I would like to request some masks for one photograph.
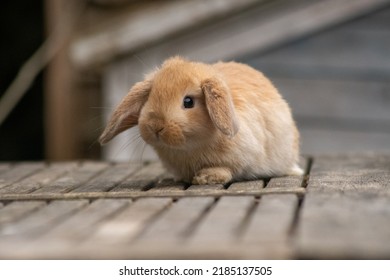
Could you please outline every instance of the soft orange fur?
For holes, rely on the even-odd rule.
[[[295,174],[301,174],[302,170],[297,166],[299,155],[299,134],[294,122],[288,105],[268,79],[261,73],[246,65],[233,62],[226,63],[206,64],[187,61],[177,56],[168,60],[156,71],[151,74],[145,81],[137,83],[130,91],[115,111],[100,139],[102,143],[106,143],[123,130],[138,124],[142,138],[155,149],[164,165],[175,175],[176,179],[199,184],[225,183],[232,180],[252,179],[264,176]],[[191,96],[195,101],[195,108],[184,108],[182,99],[186,96]]]

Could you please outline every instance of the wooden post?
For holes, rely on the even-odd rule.
[[[75,82],[75,72],[69,60],[67,49],[68,41],[57,54],[50,64],[46,72],[45,89],[45,148],[46,158],[50,160],[66,160],[78,158],[80,157],[80,109],[77,105],[80,94],[77,93]],[[46,18],[46,23],[47,33],[50,34],[55,30],[55,32],[65,32],[66,28],[57,28],[58,25],[64,26],[71,21],[72,13],[73,1],[63,0],[45,0]],[[55,34],[59,36],[63,35],[68,37],[68,34]]]

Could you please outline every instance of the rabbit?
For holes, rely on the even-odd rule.
[[[121,132],[137,125],[144,141],[153,147],[163,164],[174,176],[176,180],[200,185],[211,184],[225,184],[232,181],[251,180],[265,177],[304,174],[298,165],[299,157],[299,133],[288,105],[270,81],[260,72],[244,64],[233,62],[220,62],[213,64],[194,62],[177,56],[168,59],[158,68],[132,87],[115,110],[99,140],[101,144],[105,144]]]

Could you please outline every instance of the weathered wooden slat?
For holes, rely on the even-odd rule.
[[[265,245],[271,243],[286,243],[289,237],[290,230],[293,222],[295,211],[298,206],[298,196],[291,194],[275,194],[271,195],[262,196],[257,206],[254,210],[251,216],[247,227],[240,238],[242,243],[247,243],[251,245],[258,245],[262,244]]]
[[[0,189],[4,187],[14,183],[36,172],[41,169],[45,167],[44,163],[40,162],[30,162],[26,163],[23,163],[17,164],[7,171],[4,172],[0,174]]]
[[[337,172],[347,174],[345,173],[353,174],[357,171],[361,170],[368,171],[379,171],[390,172],[390,154],[366,153],[364,154],[360,153],[358,154],[354,154],[322,156],[316,156],[312,166],[311,175],[316,174],[326,174],[333,173]]]
[[[299,258],[322,258],[326,259],[333,258],[359,258],[363,259],[374,258],[374,259],[383,258],[387,259],[390,254],[390,245],[389,241],[390,233],[390,228],[389,224],[390,218],[390,198],[385,196],[354,194],[328,193],[309,192],[306,196],[303,205],[297,230],[296,239],[296,243],[297,253]]]
[[[298,196],[291,194],[276,194],[270,195],[262,196],[257,206],[248,220],[247,225],[240,237],[240,241],[238,246],[242,246],[241,250],[245,252],[247,258],[255,258],[266,255],[269,258],[280,258],[284,259],[292,257],[292,247],[290,243],[290,232],[292,228],[295,217],[296,210],[298,206]]]
[[[390,156],[382,155],[371,155],[370,154],[357,156],[324,156],[315,158],[308,183],[308,191],[313,192],[336,192],[367,193],[390,194]]]
[[[193,27],[194,23],[198,24],[205,21],[209,21],[210,18],[219,17],[247,8],[260,0],[246,0],[238,1],[226,0],[222,2],[211,0],[199,0],[197,1],[188,1],[176,3],[167,2],[155,3],[150,3],[144,6],[140,5],[137,10],[137,15],[130,10],[125,17],[118,15],[115,21],[109,20],[104,24],[104,29],[93,29],[89,28],[89,32],[75,42],[71,49],[71,55],[75,62],[80,66],[89,66],[92,64],[110,61],[115,56],[120,55],[124,52],[132,52],[134,48],[138,49],[156,40],[160,41],[163,38],[182,32],[186,29]],[[108,40],[110,43],[110,47],[104,45]],[[134,27],[143,26],[142,30]]]
[[[280,189],[284,188],[295,189],[299,190],[304,187],[302,187],[304,176],[285,176],[287,177],[282,177],[272,178],[268,184],[267,184],[266,188],[273,189]]]
[[[161,217],[148,227],[138,239],[136,243],[145,243],[149,244],[154,243],[153,247],[163,243],[179,244],[188,234],[189,236],[196,222],[211,205],[215,199],[208,197],[203,198],[181,198],[170,207]]]
[[[298,38],[358,16],[383,5],[386,1],[363,0],[355,1],[328,0],[319,2],[309,2],[304,5],[276,2],[272,5],[259,6],[240,13],[236,16],[229,17],[224,21],[209,25],[186,36],[171,40],[163,40],[164,45],[155,43],[155,48],[159,48],[160,52],[148,50],[140,53],[151,60],[156,59],[158,55],[167,57],[180,51],[182,55],[210,60],[225,59],[256,51],[260,52]],[[141,32],[132,28],[134,23],[130,25],[122,21],[119,27],[107,30],[102,34],[95,34],[89,38],[83,38],[73,46],[73,55],[78,64],[84,66],[97,61],[107,61],[115,55],[120,55],[124,52],[130,53],[136,49],[142,49],[141,41],[145,43],[145,37],[149,37],[149,42],[160,41],[160,37],[155,35],[167,34],[167,30],[160,30],[161,26],[165,28],[167,23],[175,22],[174,26],[169,26],[175,30],[188,24],[190,19],[201,10],[196,9],[183,19],[174,16],[168,22],[164,13],[164,21],[159,27],[159,21],[148,28],[149,32]],[[209,7],[213,1],[208,1],[207,9],[198,17],[203,20],[215,9]],[[128,17],[130,22],[141,20],[137,18]],[[111,47],[104,45],[108,41],[113,42]],[[175,4],[175,15],[180,7]],[[200,5],[199,1],[195,1],[194,7]],[[112,34],[121,34],[116,36],[114,41]],[[188,6],[185,11],[193,11]],[[153,11],[153,19],[156,20],[156,15]],[[240,2],[234,5],[246,5]],[[155,33],[156,27],[160,32]],[[218,6],[225,6],[218,2]],[[145,16],[151,16],[146,12]],[[300,21],[303,17],[306,21]],[[259,38],[258,34],[264,35]],[[249,29],[247,24],[251,24]],[[166,9],[162,8],[161,12]]]
[[[295,194],[302,195],[306,192],[305,188],[291,188],[282,187],[278,188],[266,188],[255,191],[249,193],[245,193],[240,191],[230,191],[225,189],[219,190],[209,190],[200,192],[198,191],[184,190],[164,192],[134,191],[124,192],[126,191],[112,192],[99,192],[77,193],[41,193],[19,194],[0,194],[0,200],[5,201],[28,200],[58,200],[81,199],[117,198],[141,198],[152,197],[161,198],[166,197],[170,198],[193,197],[203,197],[208,196],[213,197],[236,196],[238,195],[243,196],[257,196],[276,193],[285,194],[291,193]]]
[[[326,126],[321,128],[321,126],[327,123],[327,120],[320,120],[322,124],[305,126],[303,123],[300,129],[301,133],[303,151],[308,154],[319,155],[330,153],[358,153],[362,151],[367,151],[371,150],[379,153],[389,149],[390,137],[390,133],[377,130],[380,129],[384,129],[383,124],[370,123],[366,125],[362,123],[355,124],[354,128],[342,127],[338,127]],[[355,130],[356,126],[358,126],[358,130]],[[373,127],[377,132],[372,130]],[[387,126],[390,122],[386,122]]]
[[[109,218],[111,218],[119,211],[125,207],[131,202],[127,199],[100,199],[93,202],[89,205],[78,212],[46,234],[40,236],[40,240],[44,241],[47,239],[68,239],[72,242],[77,242],[88,237],[94,231],[97,224]]]
[[[12,168],[12,165],[8,163],[0,163],[0,174],[4,172],[6,172]]]
[[[143,199],[139,199],[132,203],[118,214],[100,225],[91,235],[91,236],[87,241],[85,246],[93,246],[102,242],[109,244],[118,244],[129,243],[143,231],[149,222],[159,215],[162,211],[171,205],[172,200],[168,198],[145,198]]]
[[[160,180],[155,186],[147,191],[149,193],[153,193],[151,194],[158,193],[174,192],[179,191],[184,191],[186,187],[186,184],[182,182],[176,182],[171,178],[167,178]]]
[[[246,218],[255,202],[254,197],[238,197],[221,198],[219,202],[215,203],[213,198],[184,198],[175,203],[155,221],[148,226],[126,252],[123,250],[117,251],[121,256],[125,256],[131,258],[143,258],[152,259],[157,258],[234,258],[245,255],[240,249],[235,246],[241,227],[244,225]]]
[[[389,105],[385,94],[387,94],[386,85],[380,82],[360,81],[346,81],[298,79],[278,79],[274,78],[273,80],[278,86],[278,88],[300,118],[305,117],[328,118],[339,120],[353,120],[356,122],[370,121],[374,123],[377,121],[385,122],[390,120],[390,114],[387,109]],[[301,100],[305,100],[310,106],[305,106]],[[365,92],[370,92],[369,97]],[[338,103],[331,103],[332,100]]]
[[[250,193],[259,191],[259,190],[264,188],[264,181],[260,180],[255,180],[257,181],[238,182],[236,182],[230,185],[228,189],[230,191],[232,191],[238,194],[239,193]]]
[[[34,191],[47,185],[51,182],[56,179],[60,176],[69,172],[77,167],[77,163],[74,162],[70,163],[55,163],[51,164],[45,168],[30,176],[17,182],[7,186],[0,189],[0,193],[29,193]]]
[[[279,177],[271,178],[266,187],[267,190],[271,190],[275,193],[286,193],[289,189],[291,194],[292,193],[303,194],[305,193],[305,175],[301,175],[303,176],[291,176]]]
[[[140,191],[146,190],[151,187],[158,181],[160,177],[164,176],[167,172],[159,162],[154,162],[145,166],[130,177],[123,181],[117,186],[110,191],[117,192]]]
[[[35,194],[42,194],[61,193],[65,193],[70,191],[82,185],[90,180],[106,168],[108,167],[108,163],[98,162],[84,162],[80,167],[65,175],[59,178],[50,184],[33,192]]]
[[[141,168],[141,165],[137,164],[131,164],[125,163],[127,164],[118,164],[111,166],[102,173],[95,177],[87,183],[71,191],[74,192],[89,192],[108,191],[113,188],[126,178],[136,171],[136,170]]]
[[[50,203],[45,207],[39,209],[39,210],[12,224],[8,224],[0,229],[0,240],[4,237],[23,237],[27,239],[30,239],[40,235],[40,234],[44,233],[49,229],[53,227],[64,219],[71,215],[88,204],[88,200],[74,200],[72,201],[55,201]]]
[[[12,202],[7,205],[0,210],[0,228],[4,225],[13,222],[15,222],[20,219],[33,213],[38,209],[41,208],[46,205],[46,202],[42,201],[26,201],[20,202],[22,201],[15,201],[17,202]]]
[[[209,210],[209,212],[200,223],[198,227],[194,229],[194,231],[189,238],[193,246],[207,246],[219,244],[225,244],[233,243],[233,241],[237,239],[244,221],[255,202],[255,200],[252,196],[246,197],[239,196],[235,197],[224,197],[219,199],[216,203],[214,207]]]
[[[213,185],[192,185],[186,190],[189,192],[196,192],[200,194],[204,194],[213,193],[223,190],[224,190],[224,186],[220,184],[217,184]]]
[[[268,70],[269,65],[274,65],[276,73],[292,74],[287,76],[299,77],[301,71],[306,68],[315,72],[328,70],[349,72],[362,71],[366,73],[372,72],[383,71],[384,75],[390,68],[386,54],[386,50],[390,47],[389,30],[363,30],[355,28],[353,23],[349,23],[338,28],[308,37],[290,44],[286,47],[277,49],[263,56],[259,56],[255,61],[257,65],[265,67]],[[363,26],[367,18],[354,23],[359,23]],[[382,21],[382,28],[388,26],[386,22]],[[342,73],[338,79],[342,80],[346,78]],[[322,79],[327,77],[326,72]],[[352,49],[351,50],[351,46],[356,46]],[[286,69],[277,69],[277,67]],[[337,51],[338,55],[334,55]]]

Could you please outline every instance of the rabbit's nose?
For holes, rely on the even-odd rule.
[[[149,125],[149,128],[150,132],[154,134],[156,138],[159,138],[161,134],[162,134],[164,130],[164,126],[161,124],[155,123],[151,125]]]
[[[163,127],[156,129],[155,132],[157,138],[159,138],[159,137],[164,130],[164,127]]]

